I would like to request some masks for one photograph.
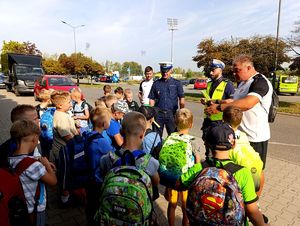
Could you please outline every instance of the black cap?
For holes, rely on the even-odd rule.
[[[149,120],[154,117],[155,117],[156,113],[156,109],[155,111],[154,107],[148,106],[143,106],[143,105],[139,108],[138,112],[142,113],[146,118],[148,120]]]
[[[221,122],[223,123],[216,123],[212,125],[212,126],[208,128],[205,138],[206,144],[213,150],[228,150],[232,148],[233,146],[233,141],[235,137],[234,131],[229,124],[225,123]]]

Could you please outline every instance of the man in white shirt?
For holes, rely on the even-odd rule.
[[[142,105],[149,105],[149,100],[148,96],[150,92],[151,88],[153,84],[153,70],[151,66],[147,66],[145,69],[145,80],[142,81],[139,88],[139,92],[138,96]]]
[[[206,110],[209,115],[219,111],[223,111],[227,106],[235,106],[243,110],[243,115],[242,122],[240,126],[242,131],[246,133],[251,145],[259,154],[264,164],[263,168],[265,168],[267,152],[268,142],[270,138],[270,129],[268,121],[268,116],[272,98],[273,89],[272,85],[265,76],[256,71],[253,65],[252,57],[245,55],[240,55],[233,60],[233,68],[235,76],[239,84],[233,96],[233,99],[228,100],[224,100],[219,104],[213,104],[209,107]]]

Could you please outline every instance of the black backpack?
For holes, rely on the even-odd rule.
[[[273,88],[272,97],[271,103],[268,116],[268,121],[269,123],[273,123],[275,120],[279,106],[279,99],[278,95],[277,95],[275,90]]]

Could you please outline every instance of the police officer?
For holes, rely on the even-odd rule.
[[[232,96],[235,90],[234,89],[233,83],[229,80],[224,78],[222,74],[223,69],[224,71],[225,65],[221,60],[213,59],[213,60],[210,66],[210,75],[211,81],[208,82],[206,91],[204,91],[205,96],[206,97],[201,99],[201,103],[205,105],[205,106],[209,106],[212,102],[215,103],[219,103],[220,100],[228,99],[232,98]],[[205,141],[205,133],[207,128],[214,122],[218,122],[222,121],[223,116],[223,112],[217,112],[219,113],[209,115],[205,114],[204,113],[205,116],[202,127],[203,134],[203,138]],[[208,155],[208,150],[206,150],[206,155]]]
[[[149,102],[151,106],[155,106],[159,109],[155,118],[156,122],[158,123],[160,127],[156,129],[162,137],[164,126],[166,126],[167,133],[170,134],[176,130],[176,124],[175,126],[174,116],[178,107],[178,101],[180,108],[184,108],[185,104],[183,88],[181,82],[171,77],[172,70],[173,64],[170,62],[160,62],[160,69],[162,77],[154,82],[151,89],[149,96],[150,102]]]

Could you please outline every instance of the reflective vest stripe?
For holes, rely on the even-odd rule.
[[[222,100],[227,83],[226,81],[222,81],[216,88],[213,93],[212,97],[210,99],[214,101],[215,100]],[[220,113],[214,114],[209,116],[210,120],[215,121],[222,120],[223,118],[223,114],[222,112],[218,112]],[[206,91],[208,95],[209,95],[212,83],[213,82],[209,82],[207,86],[207,91]]]

